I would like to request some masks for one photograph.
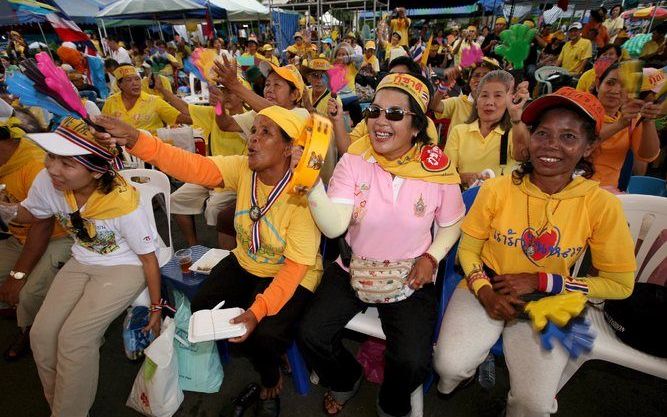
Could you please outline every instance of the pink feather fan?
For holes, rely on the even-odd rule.
[[[63,69],[55,65],[51,57],[45,52],[41,52],[35,55],[37,66],[44,77],[46,85],[73,111],[80,115],[84,119],[88,119],[88,115],[79,95]]]
[[[332,68],[327,71],[328,83],[329,89],[333,98],[337,97],[337,93],[341,91],[347,84],[346,76],[347,70],[344,65],[337,64]]]
[[[468,48],[466,48],[461,51],[461,59],[460,64],[462,68],[467,68],[482,61],[484,55],[480,48],[477,45],[473,44]]]

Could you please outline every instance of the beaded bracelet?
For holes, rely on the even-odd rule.
[[[437,270],[438,266],[438,262],[436,258],[434,256],[427,252],[424,252],[420,257],[426,258],[431,264],[434,270]]]

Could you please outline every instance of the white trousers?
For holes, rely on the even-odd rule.
[[[442,324],[434,355],[434,366],[440,377],[437,390],[444,393],[451,393],[459,383],[473,376],[477,368],[487,356],[491,348],[502,334],[503,340],[503,349],[510,377],[510,388],[507,405],[506,417],[543,417],[555,413],[558,405],[555,398],[562,373],[569,359],[567,352],[558,345],[551,351],[544,350],[541,346],[538,335],[532,328],[530,322],[518,320],[508,323],[491,319],[473,293],[466,288],[459,287],[455,291],[448,305]]]

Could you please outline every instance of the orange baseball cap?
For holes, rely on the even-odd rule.
[[[571,108],[581,111],[595,123],[595,132],[598,136],[604,121],[605,112],[604,108],[598,99],[593,95],[587,92],[579,91],[570,87],[562,87],[554,93],[543,96],[533,101],[524,109],[521,119],[526,125],[531,125],[546,111],[557,107]]]

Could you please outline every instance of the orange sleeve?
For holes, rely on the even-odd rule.
[[[297,263],[287,258],[284,264],[276,275],[271,283],[262,294],[257,295],[256,299],[249,309],[254,314],[259,322],[266,316],[271,316],[277,314],[293,295],[309,268],[305,265]]]
[[[138,139],[135,145],[131,149],[127,149],[130,153],[149,163],[158,167],[163,172],[184,182],[196,184],[211,188],[216,187],[224,187],[222,175],[215,163],[210,158],[195,154],[165,143],[159,139],[145,132],[141,131]]]

